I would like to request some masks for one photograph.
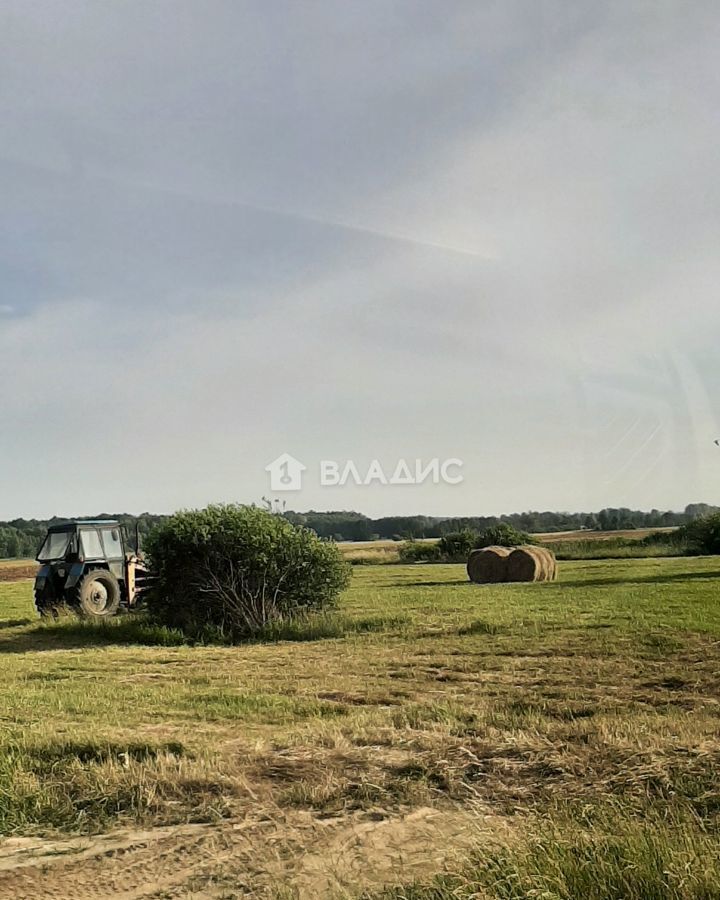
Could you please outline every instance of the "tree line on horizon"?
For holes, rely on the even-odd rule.
[[[532,511],[496,516],[463,517],[395,516],[373,519],[357,512],[336,511],[332,512],[309,511],[304,513],[289,512],[283,513],[292,523],[310,528],[323,537],[346,541],[399,540],[426,538],[439,538],[447,534],[467,530],[479,532],[504,523],[524,532],[535,533],[568,531],[585,529],[602,531],[627,530],[680,526],[701,517],[720,511],[720,508],[706,503],[694,503],[686,506],[682,512],[657,510],[645,511],[623,508],[606,508],[594,513],[574,513],[547,511]]]
[[[681,512],[654,509],[648,512],[626,508],[607,508],[595,513],[579,513],[531,511],[506,515],[469,517],[393,516],[374,519],[355,511],[331,511],[283,512],[284,517],[293,524],[309,528],[321,537],[341,541],[400,540],[442,537],[447,534],[467,530],[480,532],[504,522],[521,531],[535,533],[577,530],[626,530],[680,526],[699,518],[720,511],[720,507],[704,503],[692,503]],[[0,558],[34,558],[48,527],[68,520],[61,517],[54,517],[48,520],[22,519],[0,522]],[[131,544],[134,543],[135,528],[137,523],[141,544],[153,528],[167,520],[167,516],[144,513],[138,516],[126,514],[103,514],[92,518],[116,519],[126,525]]]

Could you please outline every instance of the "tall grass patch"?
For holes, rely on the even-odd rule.
[[[663,540],[635,539],[623,537],[594,540],[568,540],[544,541],[542,545],[552,550],[558,560],[592,560],[615,559],[634,559],[693,555],[692,549],[688,542],[682,541],[672,535],[662,535]]]
[[[720,838],[717,832],[705,829],[688,815],[662,820],[651,815],[648,820],[627,820],[619,810],[608,810],[598,825],[581,827],[575,822],[562,827],[548,823],[536,825],[535,837],[512,844],[491,846],[475,853],[460,870],[429,881],[391,889],[372,896],[377,900],[475,900],[482,898],[497,900],[665,900],[715,900],[720,894]]]
[[[189,820],[211,820],[227,807],[220,795],[233,792],[231,786],[206,760],[192,758],[179,742],[157,743],[132,742],[70,741],[53,740],[9,743],[0,747],[0,834],[29,833],[51,829],[84,833],[100,831],[117,821],[172,823]]]

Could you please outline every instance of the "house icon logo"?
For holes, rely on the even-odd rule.
[[[275,491],[283,491],[300,490],[302,486],[302,473],[307,467],[288,453],[284,453],[264,468],[270,473],[270,490]]]

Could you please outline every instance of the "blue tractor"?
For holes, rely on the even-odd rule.
[[[106,618],[114,616],[122,610],[136,608],[149,584],[150,576],[145,560],[139,550],[137,532],[135,549],[129,549],[125,527],[115,520],[74,520],[50,527],[37,556],[40,567],[35,580],[34,592],[36,608],[41,617],[57,617],[61,609],[68,609],[86,618]]]

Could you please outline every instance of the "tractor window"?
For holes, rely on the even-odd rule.
[[[55,560],[64,559],[68,551],[73,532],[67,531],[62,532],[49,532],[37,556],[37,560],[41,562],[46,562]]]
[[[81,531],[83,552],[85,559],[103,559],[105,556],[99,534],[95,529]]]
[[[123,549],[118,528],[109,530],[103,530],[102,534],[106,557],[109,559],[121,559],[123,556]]]

